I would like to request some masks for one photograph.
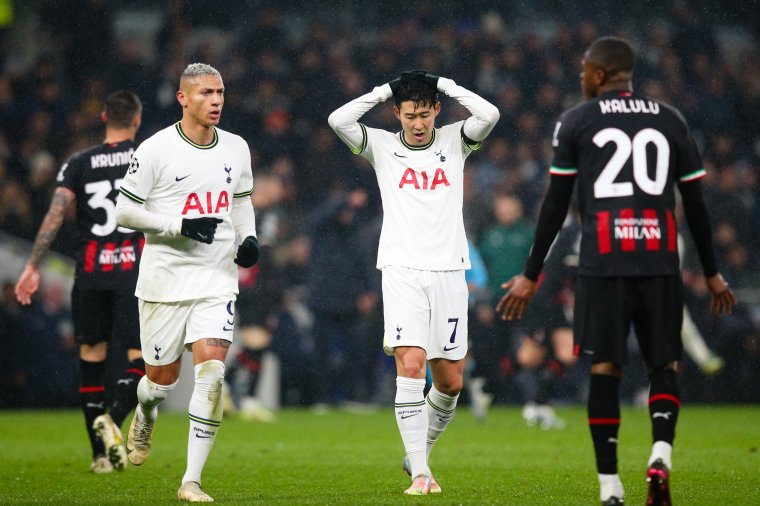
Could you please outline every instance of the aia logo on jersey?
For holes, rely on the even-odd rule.
[[[222,210],[229,210],[229,197],[227,191],[222,190],[216,198],[212,192],[206,192],[205,198],[193,192],[188,195],[182,214],[183,216],[192,211],[197,211],[200,215],[209,214],[217,214]]]
[[[419,190],[435,190],[437,186],[441,185],[446,186],[451,186],[442,168],[437,168],[431,180],[431,179],[426,171],[420,171],[419,175],[411,168],[407,168],[402,177],[399,184],[399,188],[403,189],[405,185],[410,185]]]

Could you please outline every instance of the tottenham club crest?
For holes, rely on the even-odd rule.
[[[128,168],[128,174],[132,174],[136,173],[139,168],[139,162],[137,158],[133,157]]]
[[[224,169],[227,174],[226,182],[228,183],[228,184],[232,182],[232,178],[230,176],[232,169],[231,167],[227,167],[227,166],[225,163]]]

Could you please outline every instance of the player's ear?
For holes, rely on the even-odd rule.
[[[437,101],[434,107],[434,109],[436,116],[440,113],[441,107],[441,102],[439,101]]]
[[[187,101],[184,93],[181,89],[176,92],[176,97],[178,101],[183,108],[187,106]]]
[[[396,118],[400,120],[400,111],[399,107],[394,105],[393,107],[393,111]]]
[[[105,111],[102,111],[100,117],[103,123],[107,123],[107,119],[108,119],[107,115]]]
[[[608,76],[606,70],[602,68],[596,68],[594,71],[594,76],[597,86],[603,86],[607,81],[608,80]]]

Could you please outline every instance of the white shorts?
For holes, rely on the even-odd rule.
[[[151,302],[138,299],[139,305],[141,346],[144,360],[149,365],[157,366],[170,364],[178,360],[185,349],[190,349],[192,343],[204,338],[219,338],[232,342],[234,326],[234,308],[236,297],[233,293],[208,298],[171,303]]]
[[[423,348],[427,354],[427,359],[444,358],[450,360],[462,360],[467,353],[468,327],[468,290],[463,270],[451,271],[426,271],[394,266],[389,266],[382,269],[382,286],[384,310],[384,349],[387,355],[393,355],[394,347],[411,346]]]

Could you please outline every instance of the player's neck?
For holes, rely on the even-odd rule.
[[[126,141],[134,141],[136,133],[136,130],[132,129],[116,129],[107,127],[106,129],[105,138],[103,142],[106,144],[115,144],[120,143]]]
[[[193,142],[200,145],[207,145],[213,142],[214,138],[214,125],[204,125],[184,116],[180,122],[180,126],[185,136]]]
[[[633,91],[632,82],[629,80],[611,80],[598,88],[598,94],[600,95],[608,92],[615,91],[624,91],[631,92]]]

